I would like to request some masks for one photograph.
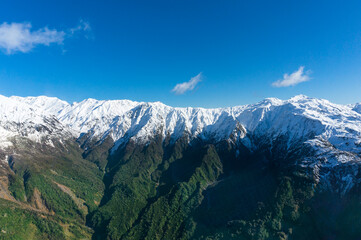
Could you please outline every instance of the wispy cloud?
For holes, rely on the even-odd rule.
[[[5,22],[0,25],[0,49],[9,55],[19,52],[26,53],[30,51],[34,48],[39,45],[43,45],[48,46],[51,44],[55,44],[62,45],[65,39],[72,36],[77,32],[82,31],[90,31],[91,29],[89,23],[81,20],[76,27],[64,30],[49,29],[48,27],[44,27],[37,30],[32,30],[32,27],[31,23],[9,23]]]
[[[305,82],[310,80],[311,78],[309,77],[310,71],[308,71],[304,72],[304,66],[300,66],[298,70],[290,74],[286,73],[283,75],[283,79],[280,79],[272,83],[272,86],[277,87],[285,87],[294,86],[300,83]]]
[[[4,50],[6,54],[12,54],[16,52],[28,52],[32,49],[37,45],[44,45],[49,46],[51,43],[62,44],[64,40],[65,36],[65,31],[58,31],[54,29],[50,29],[46,27],[39,29],[35,31],[31,31],[32,27],[30,23],[13,23],[9,24],[5,22],[0,25],[0,48]]]
[[[180,95],[180,94],[184,94],[185,92],[193,90],[198,83],[202,81],[202,73],[199,73],[199,74],[194,77],[193,77],[187,82],[180,83],[175,86],[172,90],[173,93]]]
[[[82,19],[79,22],[79,24],[73,28],[70,28],[68,32],[69,35],[73,35],[79,32],[81,32],[90,33],[92,30],[90,25],[89,22],[86,21]],[[85,35],[86,38],[88,38],[88,35]]]

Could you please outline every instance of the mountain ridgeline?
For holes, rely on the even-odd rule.
[[[339,105],[323,100],[300,95],[288,100],[269,98],[255,104],[235,107],[214,109],[192,108],[173,108],[158,102],[147,103],[124,100],[102,101],[91,99],[72,104],[50,97],[0,97],[0,239],[165,239],[258,239],[358,239],[361,235],[361,124],[360,105]]]

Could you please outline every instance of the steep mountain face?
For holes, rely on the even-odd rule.
[[[361,213],[360,198],[361,117],[358,104],[345,106],[300,95],[288,100],[270,98],[256,104],[218,109],[188,108],[174,108],[158,102],[148,103],[124,100],[104,101],[88,99],[78,103],[69,104],[56,98],[43,97],[0,97],[0,147],[2,159],[4,181],[0,197],[20,206],[30,212],[39,211],[47,218],[46,224],[57,222],[54,218],[59,216],[64,220],[55,227],[60,230],[58,237],[75,238],[91,236],[95,239],[301,239],[306,235],[313,239],[333,238],[340,239],[358,237],[360,221],[352,221],[356,213]],[[51,232],[39,233],[40,225],[35,224],[38,230],[33,234],[42,234],[43,238],[52,237]],[[48,189],[56,189],[59,199]],[[85,229],[81,224],[90,226],[93,230]],[[67,203],[73,206],[70,210],[65,207]],[[72,222],[78,218],[80,225]],[[331,212],[329,206],[336,207]]]

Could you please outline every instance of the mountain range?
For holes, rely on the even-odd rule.
[[[361,104],[339,105],[325,100],[299,95],[287,100],[268,98],[256,104],[224,108],[207,109],[203,108],[174,108],[159,102],[138,102],[126,100],[109,100],[105,101],[90,99],[70,104],[57,98],[43,96],[35,97],[0,96],[0,210],[0,238],[9,239],[358,239],[361,234],[361,187],[360,183],[361,151]]]

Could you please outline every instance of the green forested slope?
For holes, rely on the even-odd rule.
[[[21,156],[11,159],[6,179],[1,180],[1,187],[7,187],[9,196],[0,200],[0,239],[190,239],[358,239],[361,234],[361,209],[360,188],[358,184],[351,192],[344,196],[326,191],[320,192],[313,177],[293,164],[297,155],[281,160],[282,153],[270,152],[266,148],[252,153],[242,146],[236,146],[227,142],[213,143],[197,139],[189,143],[186,137],[180,139],[173,143],[156,136],[149,144],[140,144],[130,141],[113,154],[109,154],[109,150],[113,143],[107,140],[102,144],[91,143],[91,147],[85,152],[75,144],[69,142],[66,149],[54,151],[36,146],[27,146],[34,150],[22,151]]]

